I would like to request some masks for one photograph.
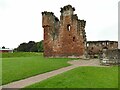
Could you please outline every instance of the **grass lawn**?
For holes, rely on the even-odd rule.
[[[43,54],[43,53],[30,52],[16,52],[12,53],[2,53],[2,58],[6,58],[15,57],[26,57],[39,56]]]
[[[27,87],[25,88],[118,88],[118,67],[80,67],[76,68],[67,72],[63,73],[58,75],[45,80],[39,83],[37,83]]]
[[[44,58],[42,54],[43,53],[24,53],[20,52],[22,53],[7,53],[3,54],[2,63],[2,84],[5,84],[15,81],[26,78],[32,76],[43,73],[57,69],[63,67],[70,65],[70,64],[67,63],[68,60],[72,60],[73,59],[63,58]]]

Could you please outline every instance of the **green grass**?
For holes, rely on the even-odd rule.
[[[37,83],[27,87],[25,88],[118,88],[118,67],[80,67],[76,68],[67,72],[63,73],[58,75],[45,80],[39,83]]]
[[[58,69],[62,67],[63,67],[71,65],[67,63],[68,60],[72,60],[71,59],[65,58],[44,58],[42,54],[40,53],[24,53],[20,52],[22,53],[13,53],[13,56],[12,53],[7,53],[2,55],[4,55],[2,59],[2,84],[6,84],[11,82],[23,79],[29,77],[39,74],[43,73],[57,69]],[[10,57],[9,58],[5,58],[6,57]],[[27,57],[28,56],[30,57]]]
[[[42,53],[30,52],[16,52],[12,53],[2,53],[2,58],[6,58],[15,57],[25,57],[38,56],[42,55]]]

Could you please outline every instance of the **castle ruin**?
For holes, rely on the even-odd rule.
[[[118,42],[117,41],[113,41],[106,40],[102,41],[87,41],[87,47],[86,45],[87,49],[87,53],[90,55],[93,55],[98,54],[103,51],[103,49],[111,50],[118,49]]]
[[[78,18],[77,14],[74,14],[75,8],[70,5],[68,5],[61,8],[61,11],[60,20],[53,14],[55,13],[45,11],[43,12],[42,13],[42,26],[44,29],[44,56],[47,57],[80,57],[84,56],[86,49],[86,34],[85,29],[86,21],[78,19]]]

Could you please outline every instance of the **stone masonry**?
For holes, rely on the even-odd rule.
[[[87,53],[90,55],[93,55],[98,54],[103,51],[103,49],[111,50],[118,49],[118,42],[117,41],[113,41],[106,40],[102,41],[87,41],[87,47],[86,45],[87,49]]]
[[[74,14],[75,8],[70,5],[66,5],[68,6],[64,6],[61,10],[60,20],[53,14],[55,13],[45,11],[43,12],[42,13],[42,26],[44,29],[44,56],[47,57],[77,57],[81,57],[85,54],[86,48],[86,36],[85,29],[86,21],[78,19],[78,18],[77,14]]]

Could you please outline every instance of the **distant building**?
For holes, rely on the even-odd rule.
[[[5,48],[0,48],[0,53],[8,52],[13,53],[13,49]]]
[[[99,53],[103,51],[103,49],[111,50],[118,49],[118,42],[117,41],[113,41],[105,40],[103,41],[87,41],[87,51],[89,55],[99,54]]]

